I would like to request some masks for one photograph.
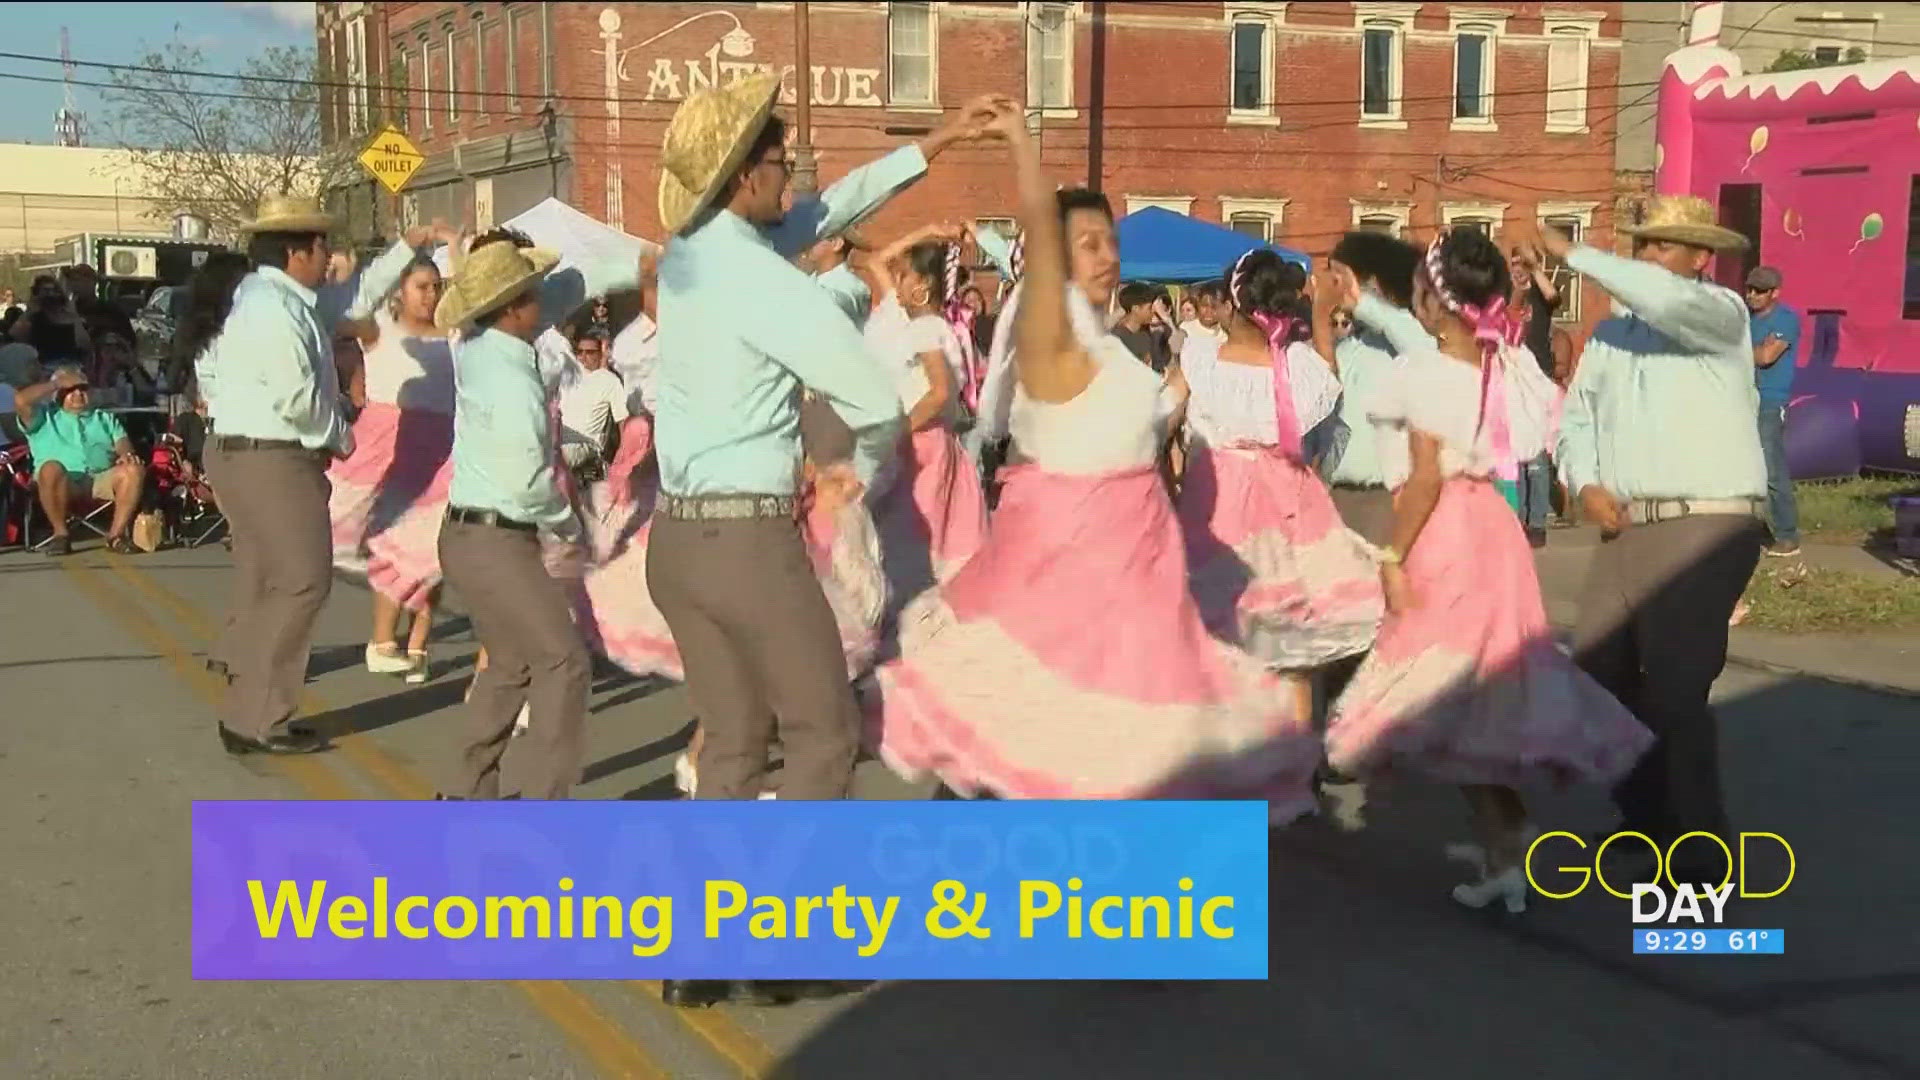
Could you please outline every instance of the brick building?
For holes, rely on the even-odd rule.
[[[1026,102],[1046,160],[1062,181],[1098,185],[1121,212],[1161,205],[1319,254],[1356,224],[1428,236],[1437,224],[1477,224],[1501,238],[1548,220],[1605,246],[1612,243],[1615,115],[1619,107],[1621,3],[814,3],[809,5],[813,140],[823,183],[936,123],[941,112],[980,92],[1003,92]],[[792,117],[795,12],[793,3],[396,3],[322,3],[319,48],[341,86],[326,103],[330,130],[352,136],[393,120],[430,155],[397,208],[403,219],[503,220],[551,194],[629,232],[658,239],[655,193],[660,136],[676,102],[695,89],[777,66],[788,73],[786,116]],[[1000,150],[965,147],[939,160],[929,178],[892,204],[873,227],[883,237],[926,219],[1009,219],[1014,191]],[[389,211],[369,183],[339,193],[374,230]],[[1565,314],[1580,322],[1603,308],[1591,294]]]

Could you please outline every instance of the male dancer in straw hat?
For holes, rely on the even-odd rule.
[[[341,409],[338,379],[330,348],[339,319],[365,316],[378,296],[401,274],[428,230],[417,230],[380,257],[359,280],[325,284],[330,256],[327,235],[336,225],[315,199],[273,195],[263,200],[255,219],[242,225],[256,270],[241,281],[223,331],[201,363],[219,370],[218,391],[209,402],[215,433],[206,450],[207,468],[233,532],[237,584],[222,656],[231,679],[226,712],[218,730],[228,752],[304,753],[325,747],[318,734],[289,726],[306,676],[312,626],[331,586],[328,458],[352,453],[352,434]]]
[[[1637,256],[1627,258],[1572,244],[1556,229],[1543,230],[1541,247],[1610,293],[1627,310],[1595,327],[1569,390],[1558,449],[1566,484],[1604,535],[1582,597],[1574,644],[1579,662],[1659,737],[1655,746],[1613,793],[1626,829],[1646,834],[1663,847],[1695,829],[1730,839],[1720,783],[1716,723],[1707,696],[1726,659],[1729,617],[1757,563],[1762,542],[1766,472],[1754,416],[1757,406],[1747,312],[1742,298],[1703,276],[1714,255],[1746,247],[1744,236],[1716,224],[1712,205],[1694,196],[1664,196],[1652,201],[1645,224],[1631,230]],[[1697,855],[1714,882],[1721,880],[1715,853],[1682,850],[1682,866]]]
[[[662,488],[647,559],[649,587],[684,657],[687,687],[706,734],[698,769],[700,798],[754,798],[760,793],[776,728],[785,755],[781,799],[840,799],[848,794],[860,725],[835,625],[799,535],[794,498],[800,461],[798,401],[803,385],[825,399],[853,433],[855,464],[825,471],[819,482],[854,487],[865,482],[896,445],[902,415],[893,384],[868,357],[861,335],[825,289],[792,263],[808,246],[850,227],[926,170],[928,160],[956,141],[982,137],[996,98],[971,102],[957,120],[853,173],[814,199],[800,199],[782,213],[790,171],[784,148],[785,125],[772,112],[781,80],[769,73],[691,97],[679,106],[665,134],[659,194],[662,223],[671,234],[660,268],[656,433]],[[675,984],[665,994],[676,1004],[709,1005],[740,989],[715,983]],[[800,988],[757,986],[753,1000],[790,999]]]
[[[465,328],[455,354],[456,402],[449,505],[438,543],[445,579],[466,601],[489,664],[477,674],[469,698],[469,733],[453,798],[488,799],[500,797],[500,763],[523,705],[537,720],[528,726],[529,777],[520,794],[530,798],[564,798],[578,777],[591,666],[563,587],[547,573],[539,542],[543,530],[575,544],[583,540],[580,523],[554,476],[554,450],[547,398],[533,343],[543,326],[540,283],[559,260],[553,251],[494,242],[471,251],[439,302],[434,319],[444,329]]]

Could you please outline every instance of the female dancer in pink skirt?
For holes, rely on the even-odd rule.
[[[993,125],[1011,144],[1018,171],[1027,241],[1014,366],[1018,384],[1010,422],[1023,462],[1010,468],[990,539],[949,582],[917,599],[900,618],[900,658],[883,663],[863,690],[883,760],[909,779],[933,772],[956,794],[1021,798],[1115,798],[1219,795],[1268,798],[1277,821],[1312,808],[1310,778],[1319,753],[1305,716],[1256,659],[1208,635],[1189,594],[1181,532],[1154,465],[1173,408],[1158,377],[1114,338],[1096,333],[1077,340],[1068,307],[1066,260],[1114,261],[1111,214],[1081,206],[1064,216],[1018,111],[1008,110]],[[1172,397],[1185,395],[1176,377]]]
[[[1341,391],[1332,366],[1307,342],[1301,289],[1306,274],[1270,250],[1245,254],[1229,269],[1225,340],[1201,336],[1190,340],[1181,363],[1192,392],[1187,410],[1188,455],[1179,505],[1196,600],[1209,629],[1282,671],[1303,671],[1369,649],[1384,610],[1377,568],[1364,541],[1345,527],[1324,483],[1303,459],[1302,437],[1332,414]]]
[[[367,268],[366,288],[392,292],[391,304],[353,328],[360,340],[362,357],[356,383],[364,387],[364,404],[353,425],[355,453],[329,467],[331,517],[335,565],[365,573],[373,595],[372,630],[364,657],[369,672],[403,675],[410,684],[426,682],[433,605],[441,578],[436,544],[449,488],[454,384],[449,340],[432,322],[443,282],[432,258],[415,253],[392,282],[383,265],[398,257],[391,251]],[[404,653],[397,640],[401,609],[409,610],[412,620]],[[417,231],[420,243],[449,232],[443,227]]]
[[[955,425],[965,416],[960,393],[969,368],[966,350],[945,315],[957,266],[955,245],[925,240],[906,247],[896,262],[881,264],[907,320],[876,318],[867,326],[867,344],[886,372],[898,380],[908,428],[897,458],[875,480],[869,499],[880,534],[890,593],[890,610],[896,612],[924,590],[951,577],[985,541],[988,524],[985,497],[978,472],[959,443]]]
[[[1333,767],[1355,775],[1404,770],[1463,785],[1483,859],[1480,880],[1454,889],[1455,900],[1477,909],[1499,898],[1512,913],[1525,910],[1525,806],[1515,787],[1530,782],[1608,782],[1627,772],[1653,739],[1632,714],[1558,650],[1546,619],[1529,541],[1494,480],[1509,477],[1549,441],[1554,390],[1520,340],[1505,308],[1510,285],[1505,257],[1485,235],[1462,227],[1435,240],[1415,278],[1414,311],[1439,346],[1405,355],[1403,374],[1372,416],[1381,433],[1382,464],[1395,495],[1394,539],[1381,574],[1389,610],[1373,650],[1332,709],[1326,742]]]

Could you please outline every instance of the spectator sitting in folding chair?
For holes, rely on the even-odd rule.
[[[106,534],[109,550],[130,554],[135,548],[127,534],[140,502],[145,472],[116,416],[91,408],[87,382],[77,369],[63,366],[55,371],[51,380],[18,390],[14,408],[36,466],[36,489],[53,534],[46,547],[48,555],[70,554],[68,510],[72,502],[89,500],[112,505],[112,523]]]

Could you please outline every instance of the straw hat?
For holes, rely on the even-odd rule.
[[[520,248],[508,241],[489,244],[466,256],[457,275],[448,281],[434,313],[436,326],[444,330],[454,329],[494,310],[515,298],[546,275],[559,261],[558,252],[536,247]]]
[[[669,234],[680,232],[717,194],[720,188],[735,175],[776,102],[781,80],[776,73],[762,73],[742,79],[728,87],[704,91],[687,99],[676,109],[664,137],[658,201],[662,225]]]
[[[1647,205],[1645,217],[1640,225],[1624,229],[1627,234],[1640,239],[1670,241],[1718,251],[1743,249],[1748,246],[1748,239],[1741,234],[1718,224],[1714,206],[1703,198],[1689,195],[1663,195],[1654,197]]]
[[[338,223],[335,217],[325,212],[318,198],[282,194],[266,195],[260,201],[255,219],[242,223],[238,229],[245,233],[272,232],[303,233],[324,233],[333,231]]]

